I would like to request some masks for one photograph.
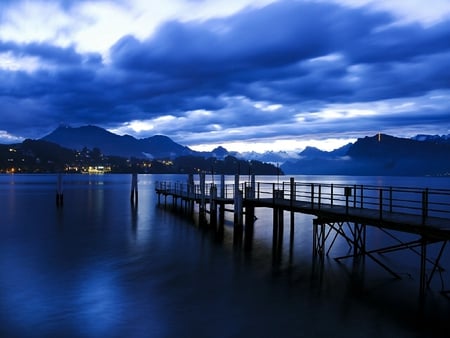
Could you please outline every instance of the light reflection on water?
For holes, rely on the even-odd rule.
[[[295,214],[295,237],[293,245],[289,244],[289,213],[285,213],[285,228],[281,259],[274,266],[272,256],[272,213],[270,209],[256,210],[257,220],[250,251],[235,245],[231,226],[226,227],[223,241],[218,242],[210,232],[199,230],[191,216],[175,214],[158,206],[153,183],[162,177],[139,175],[139,204],[133,209],[129,200],[131,177],[126,175],[82,176],[64,176],[64,208],[55,207],[56,176],[51,175],[4,176],[0,177],[0,336],[27,337],[125,337],[275,337],[329,337],[431,336],[429,330],[421,336],[411,322],[417,297],[417,280],[395,281],[369,261],[358,265],[349,260],[339,264],[327,257],[322,265],[312,260],[312,216]],[[389,178],[299,177],[299,181],[357,184],[382,181],[382,185],[389,185]],[[409,178],[392,178],[396,185],[424,185],[442,188],[449,181],[426,178],[420,181]],[[406,275],[418,266],[409,258],[391,259],[383,257]],[[448,313],[449,307],[437,293],[431,293],[430,298],[441,312]],[[339,242],[334,249],[336,254],[347,251],[346,242]],[[378,233],[370,232],[371,242],[385,241]],[[167,176],[162,178],[186,182],[186,177]],[[273,176],[257,180],[274,180]]]

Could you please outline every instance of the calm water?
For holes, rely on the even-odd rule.
[[[0,337],[415,337],[448,336],[450,329],[450,301],[439,294],[440,282],[438,277],[427,297],[427,315],[420,325],[417,316],[418,281],[417,276],[419,258],[410,252],[388,255],[382,258],[404,277],[399,282],[369,260],[355,265],[351,258],[337,263],[331,258],[347,252],[348,246],[340,240],[322,266],[312,260],[312,216],[296,215],[294,243],[289,244],[289,216],[286,212],[285,235],[281,259],[274,263],[272,256],[272,211],[267,209],[257,210],[254,236],[248,246],[233,244],[233,228],[226,225],[224,240],[218,241],[211,232],[198,227],[195,219],[159,208],[154,190],[156,180],[187,181],[185,176],[139,175],[139,202],[136,209],[129,202],[131,175],[110,175],[96,176],[80,175],[64,176],[64,207],[58,209],[55,204],[56,175],[0,175]],[[296,177],[300,181],[450,188],[450,179],[439,178],[313,177]],[[388,241],[379,232],[368,230],[368,243]],[[443,259],[449,268],[449,248]],[[257,180],[277,180],[273,177],[258,177]],[[449,290],[450,286],[444,272],[445,287]]]

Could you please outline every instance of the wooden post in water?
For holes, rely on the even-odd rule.
[[[57,177],[57,181],[56,198],[56,204],[58,207],[62,207],[63,205],[63,190],[62,175],[60,172]]]
[[[238,226],[242,227],[243,223],[243,218],[242,220],[243,212],[243,194],[241,190],[239,188],[239,175],[235,175],[234,196],[234,227]]]
[[[206,188],[205,173],[201,173],[199,174],[200,178],[200,192],[201,196],[199,211],[199,217],[200,225],[205,225],[206,223]]]
[[[233,241],[233,245],[237,248],[242,246],[243,232],[244,227],[243,226],[243,194],[242,190],[240,190],[238,184],[236,189],[235,187],[234,204],[234,218]],[[239,181],[238,177],[236,181]]]
[[[290,216],[290,237],[289,254],[290,262],[292,265],[293,255],[293,245],[294,241],[295,221],[295,212],[291,209]],[[296,189],[295,180],[292,176],[290,179],[290,201],[291,207],[292,207],[296,199]]]
[[[130,200],[132,204],[137,204],[138,200],[138,186],[137,188],[138,177],[136,172],[132,173],[131,189],[131,193]]]
[[[222,200],[219,207],[219,230],[223,230],[224,223],[225,217],[225,204],[223,200],[224,200],[225,196],[225,175],[223,174],[221,175],[220,192],[220,197]]]
[[[279,263],[281,258],[283,241],[284,229],[284,211],[282,207],[276,206],[277,200],[284,199],[284,191],[279,189],[273,189],[273,203],[274,201],[273,210],[273,263]]]
[[[245,214],[245,223],[246,231],[249,230],[253,230],[250,228],[252,228],[254,224],[255,214],[255,207],[252,205],[248,205],[251,203],[248,203],[246,207]],[[251,182],[250,186],[246,186],[246,195],[245,197],[250,200],[254,199],[255,197],[255,186],[256,188],[255,179],[255,175],[251,175]]]
[[[255,211],[254,202],[251,201],[255,199],[255,186],[256,188],[255,179],[255,175],[252,175],[251,178],[250,186],[246,186],[245,196],[248,202],[245,208],[245,227],[244,248],[248,251],[252,250],[252,245],[254,234]]]
[[[217,224],[217,188],[214,183],[213,185],[212,183],[210,190],[210,224],[215,228]]]
[[[189,174],[188,177],[188,185],[187,189],[188,193],[188,197],[187,200],[189,213],[193,214],[194,209],[195,191],[194,176],[193,174]]]

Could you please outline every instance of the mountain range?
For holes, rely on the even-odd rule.
[[[198,152],[177,143],[166,136],[158,135],[142,139],[137,139],[128,135],[120,136],[95,126],[86,126],[74,128],[67,126],[61,126],[40,140],[52,142],[66,148],[80,150],[84,148],[90,149],[99,148],[104,155],[153,159],[171,159],[187,156],[222,159],[229,155],[241,159],[275,163],[287,174],[368,175],[448,175],[450,171],[450,135],[418,135],[410,139],[396,137],[384,134],[379,134],[358,139],[355,143],[350,143],[338,149],[328,152],[309,146],[299,153],[277,152],[267,152],[263,154],[251,152],[238,153],[227,151],[224,147],[219,147],[210,152]]]
[[[411,176],[436,175],[450,175],[450,137],[441,137],[431,136],[427,137],[421,136],[419,140],[415,138],[409,139],[395,137],[383,134],[378,134],[371,137],[360,138],[355,143],[347,145],[331,152],[324,152],[314,148],[305,149],[297,160],[289,160],[280,167],[287,174],[293,173],[325,175],[403,175]]]
[[[156,158],[172,158],[195,154],[192,150],[173,141],[168,137],[161,135],[156,135],[148,138],[138,139],[128,135],[120,136],[110,132],[102,128],[94,126],[85,126],[74,128],[67,126],[61,126],[41,139],[42,140],[55,143],[66,148],[78,150],[85,148],[92,149],[97,148],[107,155],[153,159]]]

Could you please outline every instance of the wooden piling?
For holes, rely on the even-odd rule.
[[[245,224],[246,230],[252,230],[254,223],[255,217],[255,208],[253,204],[247,204],[245,210]],[[248,200],[253,200],[255,197],[255,175],[251,175],[251,181],[250,186],[246,186],[245,197]]]
[[[398,250],[410,249],[420,245],[420,260],[419,301],[422,309],[426,301],[426,293],[436,269],[441,269],[439,262],[446,243],[450,240],[450,228],[442,227],[443,221],[450,221],[448,214],[450,202],[450,190],[411,190],[407,188],[377,188],[378,194],[374,195],[374,188],[361,186],[358,191],[356,186],[348,187],[343,185],[304,183],[296,183],[292,177],[290,183],[290,195],[285,190],[286,186],[272,182],[272,194],[268,193],[269,188],[261,189],[259,182],[256,190],[253,181],[249,187],[245,186],[245,200],[239,185],[239,176],[235,175],[234,199],[231,198],[231,191],[226,191],[224,174],[221,178],[220,198],[216,198],[218,188],[213,180],[207,202],[205,178],[204,173],[200,178],[200,190],[194,188],[193,178],[189,178],[188,189],[183,185],[174,187],[170,184],[157,184],[158,204],[162,193],[165,205],[167,196],[171,197],[175,205],[177,198],[189,200],[192,204],[201,201],[200,210],[200,220],[207,224],[204,216],[206,207],[205,203],[209,203],[211,208],[211,223],[214,225],[216,208],[220,206],[219,220],[221,225],[216,232],[216,239],[223,240],[224,211],[234,212],[233,246],[240,248],[244,237],[244,249],[251,249],[253,234],[252,208],[260,207],[273,208],[273,261],[278,264],[283,257],[284,211],[290,212],[290,234],[289,257],[289,264],[293,263],[295,212],[316,216],[313,222],[313,263],[322,263],[339,235],[346,241],[354,251],[346,256],[335,257],[336,261],[351,257],[358,264],[353,267],[365,267],[357,259],[368,257],[396,278],[401,277],[373,255]],[[394,238],[397,238],[387,231],[391,230],[421,236],[419,240],[404,243],[397,239],[402,244],[366,251],[366,226],[373,225]],[[394,202],[414,202],[409,195],[413,193],[422,194],[422,213],[417,213],[417,206],[400,205],[401,212],[397,211],[398,206]],[[427,257],[427,246],[439,242],[444,243],[437,258]],[[433,194],[449,196],[447,201],[434,203]],[[427,262],[434,264],[431,276],[427,276]],[[334,230],[334,238],[327,243],[327,237]],[[443,214],[448,216],[431,216],[430,211]],[[58,181],[57,193],[62,192],[62,183]],[[245,205],[245,229],[242,220],[244,203]],[[394,194],[406,193],[409,197],[399,197]],[[234,204],[234,209],[225,209],[225,205]],[[348,232],[343,229],[343,224],[349,225]],[[442,290],[443,294],[448,295],[450,291]],[[371,194],[364,194],[367,189]],[[367,205],[375,206],[370,209]]]
[[[201,226],[206,225],[206,177],[205,173],[201,173],[199,174],[200,180],[200,196],[199,217],[199,222]]]
[[[225,218],[225,204],[223,201],[223,200],[225,197],[225,177],[222,173],[221,177],[220,190],[220,197],[222,200],[222,202],[220,202],[219,211],[219,228],[221,228],[223,229]]]
[[[189,174],[188,177],[188,182],[187,189],[188,195],[187,204],[188,212],[193,214],[194,210],[195,190],[194,177],[194,175],[193,174]]]
[[[56,204],[58,207],[62,207],[64,199],[63,198],[63,190],[62,175],[60,172],[57,177],[57,181],[56,196]]]
[[[235,175],[234,197],[234,223],[235,227],[238,226],[243,226],[243,194],[242,190],[239,189],[239,175]]]
[[[292,265],[293,255],[294,240],[295,226],[295,213],[292,209],[290,212],[290,233],[289,252],[290,262]],[[292,176],[290,179],[290,203],[291,207],[293,206],[296,200],[296,189],[295,180]]]
[[[138,181],[138,177],[137,173],[132,173],[131,188],[131,193],[130,200],[132,204],[137,204],[138,200],[138,187],[137,185]]]
[[[213,184],[210,189],[210,225],[214,227],[216,227],[217,223],[217,187]]]

